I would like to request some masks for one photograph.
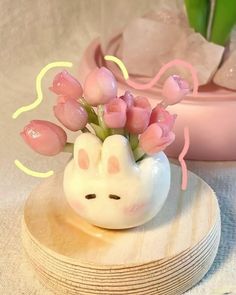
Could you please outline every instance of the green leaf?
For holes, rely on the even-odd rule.
[[[92,123],[90,124],[93,129],[94,129],[96,136],[100,138],[103,142],[108,135],[109,137],[109,134],[106,129],[104,129],[100,126],[96,124]]]
[[[236,23],[236,0],[216,0],[214,13],[211,31],[210,41],[220,45],[225,45],[228,40],[229,40],[231,31],[233,27]]]
[[[207,31],[209,14],[210,10],[210,1],[208,0],[185,0],[185,4],[188,17],[188,20],[190,25],[195,31],[200,33],[202,36],[206,37]]]

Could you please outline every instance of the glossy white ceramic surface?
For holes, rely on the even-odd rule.
[[[137,163],[134,160],[133,155],[128,141],[124,136],[118,135],[108,136],[103,143],[95,136],[89,133],[85,133],[78,136],[74,148],[74,157],[68,164],[65,169],[64,176],[64,191],[68,202],[73,209],[90,223],[101,227],[113,229],[118,229],[134,227],[142,224],[150,220],[156,215],[163,205],[167,197],[170,186],[170,172],[169,161],[163,152],[158,153],[152,157],[148,157]]]

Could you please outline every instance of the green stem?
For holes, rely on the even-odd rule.
[[[65,146],[64,147],[63,152],[72,153],[73,155],[74,144],[72,143],[67,142]]]
[[[118,134],[121,135],[125,135],[125,132],[123,128],[115,128],[113,129],[114,128],[110,129],[112,135]]]
[[[84,127],[84,128],[80,130],[84,133],[88,133],[89,132],[90,134],[90,130],[86,127]]]
[[[135,150],[138,146],[139,140],[138,135],[134,134],[130,134],[129,139],[132,150]]]
[[[136,162],[140,160],[145,154],[145,153],[139,146],[134,150],[133,151],[134,158]]]
[[[83,106],[86,111],[88,115],[88,119],[89,123],[99,124],[98,123],[98,117],[96,113],[92,107],[86,102],[84,98],[80,97],[82,98],[79,98],[79,101],[82,106]]]
[[[141,161],[145,158],[146,154],[145,154],[137,160],[136,159],[136,163],[140,162]]]
[[[107,129],[107,127],[105,123],[103,118],[104,112],[103,106],[101,105],[100,104],[97,108],[98,116],[98,122],[101,128],[106,129]]]
[[[98,122],[99,126],[103,129],[104,133],[106,136],[107,138],[110,134],[110,130],[106,125],[103,118],[104,112],[103,106],[101,105],[100,104],[97,108],[98,116]]]

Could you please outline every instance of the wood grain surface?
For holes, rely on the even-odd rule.
[[[99,228],[89,224],[74,213],[65,200],[62,187],[62,173],[57,174],[39,185],[32,193],[26,202],[22,228],[22,236],[23,244],[30,261],[43,283],[59,294],[134,294],[180,294],[198,282],[210,268],[216,254],[220,237],[220,214],[217,200],[213,191],[203,180],[190,172],[187,191],[181,191],[181,169],[177,166],[171,164],[171,189],[166,202],[160,213],[152,220],[144,225],[136,228],[125,230],[108,230]]]

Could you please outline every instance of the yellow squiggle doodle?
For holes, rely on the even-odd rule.
[[[119,67],[122,73],[125,80],[128,80],[129,79],[129,75],[127,70],[123,62],[118,58],[114,56],[111,55],[107,55],[103,58],[107,61],[112,61],[116,63]]]
[[[35,177],[42,178],[46,178],[54,174],[55,173],[51,170],[47,172],[40,172],[34,171],[30,169],[23,165],[20,161],[16,159],[14,162],[17,167],[21,170],[28,175]]]
[[[57,67],[72,67],[73,64],[70,62],[58,61],[60,62],[53,62],[48,64],[41,70],[37,76],[36,81],[36,88],[37,98],[32,104],[25,106],[21,107],[14,112],[12,116],[13,119],[16,119],[21,113],[29,111],[37,107],[41,103],[43,99],[43,95],[41,87],[41,83],[42,79],[47,72],[51,69]]]
[[[43,95],[41,87],[41,83],[42,79],[47,72],[51,69],[57,67],[71,67],[74,65],[70,62],[60,61],[56,62],[53,62],[48,64],[43,68],[41,70],[37,76],[36,81],[36,88],[37,98],[32,104],[25,106],[21,107],[14,112],[12,116],[13,119],[16,119],[21,113],[29,111],[37,107],[41,103],[43,99]],[[47,172],[40,172],[34,171],[30,169],[23,165],[20,161],[16,159],[14,162],[17,167],[18,168],[22,171],[28,175],[35,177],[41,178],[45,178],[49,177],[55,173],[51,170]]]

